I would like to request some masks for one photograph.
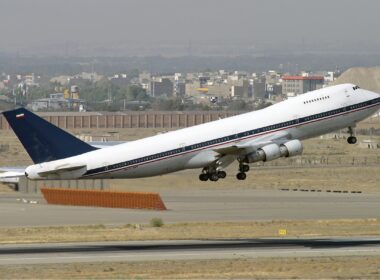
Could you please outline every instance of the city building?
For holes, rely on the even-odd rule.
[[[24,82],[26,85],[27,86],[37,86],[38,88],[39,84],[36,80],[38,79],[41,77],[37,77],[37,79],[35,77],[34,73],[33,73],[29,75],[25,75],[23,78]]]
[[[49,98],[43,98],[32,101],[27,107],[34,111],[44,111],[51,110],[55,111],[68,110],[82,111],[85,106],[85,101],[75,97],[79,97],[77,92],[73,92],[69,95],[73,96],[71,98],[66,91],[62,93],[54,93],[50,94]]]
[[[282,94],[284,95],[291,96],[295,96],[301,94],[318,89],[322,88],[324,84],[324,77],[322,76],[283,76],[282,79],[283,82],[282,87]]]
[[[241,79],[236,81],[236,84],[232,85],[231,88],[231,97],[235,97],[246,98],[248,97],[248,93],[249,81],[246,79]]]
[[[252,82],[253,83],[252,88],[252,97],[257,100],[262,100],[266,98],[266,79],[265,75],[263,75],[259,77],[254,76],[254,78]]]
[[[186,95],[186,81],[183,77],[182,73],[175,73],[174,76],[174,95],[177,96],[182,96],[182,97]]]
[[[153,97],[164,96],[172,96],[174,87],[173,86],[173,82],[168,78],[159,77],[155,77],[150,83],[150,88],[151,94]]]
[[[119,87],[126,87],[130,84],[130,80],[127,74],[122,73],[120,74],[115,74],[111,77],[109,79],[113,85],[115,85]]]
[[[177,96],[185,96],[186,94],[186,83],[185,81],[177,80],[179,81],[175,81],[174,88],[174,94]]]

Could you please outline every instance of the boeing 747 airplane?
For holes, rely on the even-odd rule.
[[[349,144],[355,144],[357,140],[353,132],[356,123],[374,114],[380,108],[380,95],[360,88],[352,84],[342,84],[306,93],[260,110],[142,139],[104,148],[98,148],[85,143],[23,108],[2,112],[30,156],[34,163],[17,174],[33,180],[135,178],[160,175],[186,169],[201,169],[199,179],[203,181],[216,181],[226,177],[225,168],[237,159],[239,166],[236,176],[237,180],[244,180],[249,169],[249,164],[261,161],[270,161],[283,157],[290,157],[301,155],[303,151],[302,140],[321,135],[347,127],[350,135],[347,140]]]

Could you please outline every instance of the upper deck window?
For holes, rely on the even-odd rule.
[[[324,96],[319,98],[308,100],[306,100],[302,103],[306,104],[315,102],[324,100],[330,98],[330,96]]]
[[[353,87],[353,91],[354,90],[360,89],[360,87],[356,85],[356,86]]]

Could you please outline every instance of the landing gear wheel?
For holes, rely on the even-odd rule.
[[[217,173],[213,173],[209,175],[209,177],[210,181],[214,181],[215,182],[219,180],[219,177]]]
[[[347,138],[347,142],[350,144],[356,144],[357,142],[357,138],[355,136],[351,136]]]
[[[207,181],[209,178],[208,174],[203,173],[199,175],[199,177],[200,181]]]
[[[217,174],[219,178],[224,179],[226,176],[227,175],[225,171],[218,171]]]
[[[242,173],[248,172],[250,168],[249,165],[243,164],[239,166],[239,171]]]
[[[242,172],[238,172],[240,173],[237,173],[236,178],[239,180],[245,180],[246,178],[246,173]]]

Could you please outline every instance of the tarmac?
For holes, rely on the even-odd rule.
[[[155,217],[162,218],[165,223],[189,222],[230,221],[287,220],[334,219],[341,219],[380,218],[380,193],[339,193],[268,190],[246,189],[215,189],[187,190],[164,190],[160,192],[162,198],[168,210],[166,211],[142,210],[73,206],[47,205],[41,195],[29,195],[18,193],[0,194],[0,227],[21,227],[102,224],[107,226],[131,224],[145,224]]]
[[[85,262],[98,262],[121,261],[127,262],[167,260],[237,259],[271,257],[299,257],[342,256],[380,256],[380,239],[366,238],[361,237],[345,239],[338,238],[328,239],[274,239],[222,240],[182,241],[184,240],[162,241],[111,242],[71,243],[58,244],[53,243],[22,245],[0,245],[0,265],[23,264],[27,265],[34,264],[68,263]]]

